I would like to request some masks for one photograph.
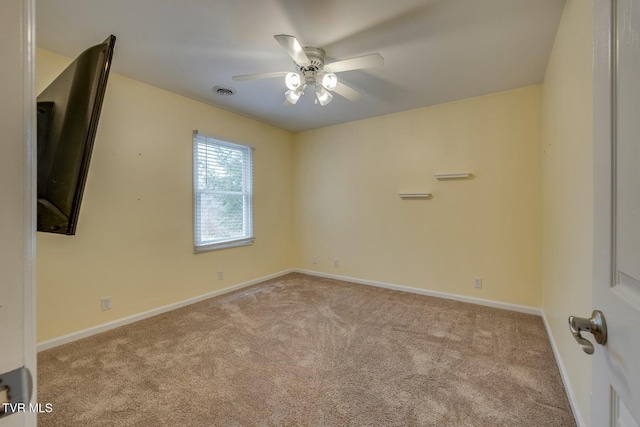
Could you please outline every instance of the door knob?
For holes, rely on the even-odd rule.
[[[594,345],[588,340],[581,336],[581,332],[588,332],[594,335],[595,340],[598,344],[605,345],[607,338],[607,331],[605,318],[603,313],[598,310],[594,310],[592,314],[591,318],[581,318],[573,316],[568,317],[570,329],[574,337],[584,352],[590,355],[594,353]]]

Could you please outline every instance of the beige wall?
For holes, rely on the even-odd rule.
[[[310,270],[534,307],[540,307],[541,242],[540,85],[295,134],[294,157],[294,231],[296,266]],[[437,181],[433,173],[472,172],[475,176],[470,180]],[[431,200],[400,200],[398,192],[431,192]],[[483,289],[474,289],[474,277],[483,278]],[[333,267],[333,259],[339,259],[340,267]],[[318,264],[312,264],[312,257],[318,257]]]
[[[591,288],[592,284],[593,216],[593,177],[592,122],[593,100],[592,49],[593,45],[592,2],[587,0],[568,0],[556,38],[552,55],[546,73],[542,92],[543,250],[542,305],[570,382],[570,388],[577,401],[579,412],[589,426],[589,395],[591,388],[591,358],[582,352],[569,332],[567,324],[568,315],[588,316],[592,309]]]
[[[292,137],[289,133],[112,73],[105,98],[76,235],[72,237],[37,232],[38,320],[38,341],[45,340],[287,269],[292,267],[291,236],[291,211]],[[192,249],[192,132],[193,128],[231,141],[255,145],[255,245],[194,255]],[[39,50],[37,56],[37,94],[70,63],[70,59]],[[102,296],[112,296],[112,310],[103,312],[99,310]],[[217,281],[217,271],[224,271],[224,281]]]

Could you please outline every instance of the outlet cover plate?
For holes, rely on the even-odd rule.
[[[107,297],[105,297],[101,298],[101,310],[103,311],[110,310],[111,308],[111,297],[109,296]]]

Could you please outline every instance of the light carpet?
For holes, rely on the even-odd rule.
[[[37,417],[40,426],[434,426],[576,426],[574,421],[541,317],[475,305],[294,273],[40,353],[38,359],[38,401],[53,403],[53,412]]]

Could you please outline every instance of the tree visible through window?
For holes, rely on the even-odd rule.
[[[251,244],[253,240],[252,200],[253,196],[252,184],[252,151],[251,147],[231,143],[203,136],[194,131],[194,247],[196,251],[216,249]]]

